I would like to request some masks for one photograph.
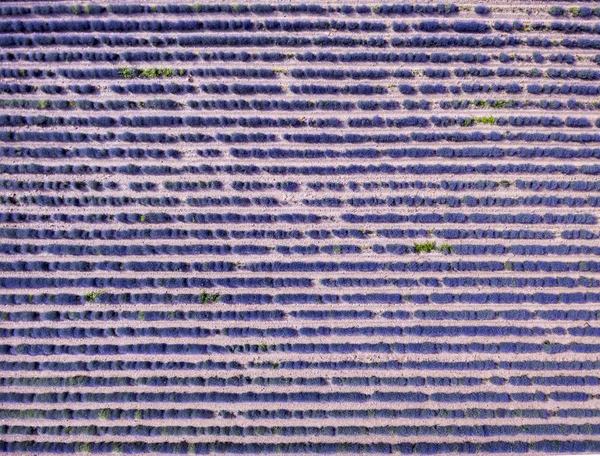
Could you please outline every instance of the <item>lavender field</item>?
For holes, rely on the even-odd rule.
[[[18,455],[73,454],[600,454],[600,3],[590,1],[416,2],[226,3],[111,1],[88,2],[0,1],[0,452]]]

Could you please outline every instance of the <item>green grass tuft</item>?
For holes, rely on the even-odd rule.
[[[203,304],[214,303],[218,302],[220,295],[218,294],[209,294],[204,290],[203,290],[199,298],[199,302]]]
[[[84,297],[85,301],[89,303],[92,303],[96,301],[98,297],[105,293],[105,291],[99,290],[97,291],[93,291],[85,294]]]
[[[426,242],[424,243],[414,243],[414,252],[419,254],[422,253],[429,253],[436,250],[437,246],[435,242]]]

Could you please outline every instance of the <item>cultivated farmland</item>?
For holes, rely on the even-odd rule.
[[[600,32],[600,8],[594,2],[534,1],[423,3],[328,2],[198,3],[128,1],[81,2],[0,2],[0,452],[22,455],[63,454],[425,454],[600,453]]]

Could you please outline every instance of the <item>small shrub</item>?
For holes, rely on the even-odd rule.
[[[218,302],[220,295],[218,294],[209,294],[204,289],[200,295],[199,302],[203,304],[215,303]]]
[[[96,301],[98,297],[105,293],[105,292],[100,290],[98,291],[93,291],[85,294],[84,297],[85,301],[89,303],[92,303]]]
[[[119,69],[119,74],[122,78],[131,79],[135,77],[135,69],[131,68],[123,68]]]
[[[474,10],[476,14],[481,15],[486,15],[490,13],[490,9],[488,6],[482,5],[477,5]]]
[[[490,116],[486,117],[479,117],[475,118],[476,123],[480,123],[492,125],[496,124],[496,121],[494,117],[493,116]]]
[[[141,78],[148,78],[169,77],[174,77],[174,70],[169,68],[149,68],[140,71],[138,76]]]
[[[414,251],[419,254],[422,253],[429,253],[436,250],[437,246],[435,242],[426,242],[424,243],[414,243]]]

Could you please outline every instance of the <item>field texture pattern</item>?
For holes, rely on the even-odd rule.
[[[2,2],[0,11],[0,452],[22,455],[61,454],[265,454],[600,453],[600,7],[592,2],[532,1],[429,3],[180,3],[158,0],[151,2]]]

